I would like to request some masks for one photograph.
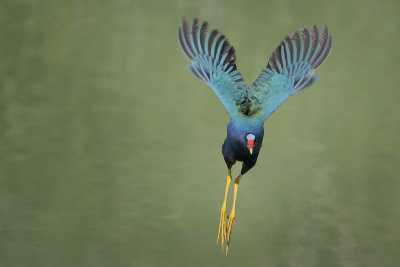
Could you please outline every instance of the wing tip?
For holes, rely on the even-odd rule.
[[[321,32],[316,24],[312,24],[310,29],[303,26],[300,27],[300,31],[294,31],[285,38],[283,40],[271,54],[268,63],[266,67],[279,73],[281,73],[285,67],[292,63],[302,61],[307,61],[312,67],[314,69],[318,68],[325,60],[329,54],[333,43],[333,39],[329,31],[329,27],[326,25],[322,25]],[[287,47],[285,47],[285,40],[290,40],[294,41],[297,49],[293,49],[289,41],[287,46],[291,50],[286,52]],[[282,52],[287,57],[285,58],[281,57]]]

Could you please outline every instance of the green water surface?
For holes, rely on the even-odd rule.
[[[400,266],[400,91],[398,82],[400,71],[400,1],[300,1],[296,0],[256,1],[139,1],[119,0],[109,1],[1,0],[0,8],[0,266],[335,266]],[[176,34],[182,16],[202,18],[222,31],[236,48],[238,67],[249,85],[266,64],[269,55],[286,35],[302,26],[328,24],[334,39],[332,52],[318,73],[322,76],[313,87],[292,97],[266,121],[263,147],[257,165],[242,179],[229,255],[225,257],[216,244],[217,231],[226,178],[226,167],[221,154],[228,116],[211,89],[191,76],[185,66],[187,62],[178,45]],[[239,166],[235,166],[233,174],[239,173]]]

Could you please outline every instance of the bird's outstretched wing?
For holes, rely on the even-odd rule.
[[[208,33],[208,22],[199,23],[195,18],[190,27],[185,18],[183,18],[181,27],[178,31],[178,39],[181,47],[184,53],[191,61],[187,66],[193,75],[211,87],[223,104],[231,118],[238,116],[247,110],[249,103],[246,91],[246,87],[241,74],[237,70],[236,65],[235,50],[228,42],[224,35],[215,30]]]
[[[251,102],[250,107],[249,114],[258,117],[265,121],[271,113],[276,109],[292,95],[311,86],[318,79],[319,75],[314,75],[314,71],[325,61],[332,47],[332,39],[327,26],[323,27],[321,33],[314,24],[309,32],[306,28],[301,28],[300,33],[295,32],[285,38],[271,55],[267,66],[262,71],[254,83],[248,88],[248,96]]]

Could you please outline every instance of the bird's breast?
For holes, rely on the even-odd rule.
[[[226,139],[223,146],[223,153],[224,157],[232,159],[243,162],[250,158],[256,158],[258,155],[260,148],[261,147],[255,147],[252,154],[250,154],[250,152],[248,148],[243,144],[241,142],[237,142]]]

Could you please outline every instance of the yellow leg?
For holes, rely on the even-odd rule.
[[[217,241],[217,245],[220,237],[221,235],[221,244],[223,250],[223,246],[226,239],[226,220],[227,214],[226,216],[227,206],[227,200],[229,188],[232,180],[231,174],[231,170],[228,170],[227,180],[225,193],[224,200],[222,205],[221,212],[219,227]]]
[[[236,179],[234,183],[234,195],[232,207],[229,217],[228,221],[228,225],[226,230],[227,234],[226,241],[226,254],[227,256],[229,245],[230,239],[232,231],[234,221],[235,217],[235,209],[237,197],[237,193],[240,180],[243,176],[241,173]]]

